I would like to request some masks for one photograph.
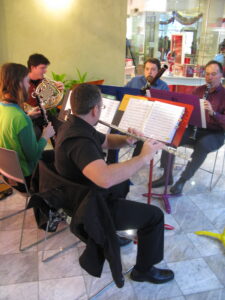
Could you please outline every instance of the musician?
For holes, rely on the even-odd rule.
[[[147,82],[147,79],[153,80],[159,71],[161,67],[160,61],[158,59],[154,58],[149,58],[151,59],[146,60],[144,64],[144,75],[139,76],[141,75],[136,76],[129,81],[126,85],[126,87],[136,88],[137,89],[141,89],[146,86]],[[163,90],[169,90],[167,83],[160,79],[158,79],[152,86],[152,88]]]
[[[152,266],[163,259],[163,252],[164,220],[162,211],[158,208],[152,205],[144,204],[122,199],[128,191],[124,192],[124,183],[128,179],[149,162],[158,149],[162,148],[162,143],[151,140],[145,142],[141,154],[125,162],[107,165],[104,160],[103,149],[123,147],[134,142],[136,140],[126,136],[114,134],[105,135],[95,130],[94,126],[98,121],[101,113],[102,105],[102,101],[100,91],[96,86],[87,84],[82,84],[73,90],[71,97],[71,104],[72,114],[64,124],[60,127],[56,141],[55,156],[55,165],[58,173],[67,178],[83,185],[99,187],[103,189],[112,197],[114,197],[113,201],[106,200],[112,217],[117,230],[124,230],[130,228],[138,228],[138,251],[136,264],[131,274],[132,279],[138,281],[146,281],[158,283],[162,283],[171,280],[174,276],[173,272],[169,270],[161,270]],[[137,134],[136,130],[129,130],[133,132]]]
[[[223,70],[222,66],[219,62],[212,60],[207,63],[205,67],[205,75],[206,85],[200,86],[192,93],[200,98],[204,98],[208,94],[207,100],[204,101],[204,105],[206,113],[206,120],[207,128],[198,128],[195,135],[193,126],[189,126],[186,130],[180,145],[192,145],[194,149],[192,155],[192,159],[187,165],[181,176],[174,186],[171,187],[170,192],[173,194],[179,194],[182,192],[184,185],[195,173],[206,159],[208,153],[218,150],[224,143],[225,117],[225,89],[220,82],[223,74]],[[164,169],[164,173],[162,177],[152,183],[153,188],[165,185],[165,169],[168,158],[168,154],[163,151],[161,158],[161,164]],[[170,173],[169,184],[173,183],[172,171],[174,160],[173,158],[171,171]],[[209,94],[207,90],[207,85],[210,85]]]
[[[30,82],[28,93],[28,98],[26,102],[34,108],[30,115],[33,120],[34,127],[36,134],[36,135],[38,139],[41,135],[43,128],[43,118],[41,117],[41,113],[37,103],[37,99],[33,94],[35,91],[37,87],[41,82],[43,79],[48,67],[50,63],[50,62],[45,56],[41,54],[36,53],[31,55],[30,55],[28,59],[27,64],[29,72],[28,76],[29,78],[29,84]],[[53,125],[56,132],[61,124],[62,123],[49,113],[47,113],[48,120],[51,121]],[[55,82],[56,87],[60,90],[64,90],[64,86],[62,82]]]
[[[137,76],[133,78],[127,83],[126,87],[128,87],[142,89],[147,86],[147,82],[152,81],[156,76],[161,68],[161,65],[159,60],[155,58],[151,58],[147,60],[146,60],[144,64],[144,75],[140,76]],[[160,79],[157,79],[156,81],[151,87],[156,89],[163,90],[169,90],[167,83]],[[141,150],[143,144],[140,140],[136,145],[135,150],[134,148],[133,156],[135,156],[139,154]]]
[[[3,65],[2,66],[0,72],[0,126],[1,129],[0,134],[0,147],[17,151],[23,173],[28,184],[29,185],[30,178],[34,168],[44,149],[47,143],[47,140],[55,134],[54,130],[50,122],[48,125],[43,131],[41,137],[38,142],[37,142],[30,117],[23,112],[23,103],[27,100],[29,83],[28,80],[28,70],[24,65],[13,63],[8,63]]]

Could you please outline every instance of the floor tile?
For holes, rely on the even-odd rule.
[[[210,256],[205,258],[205,260],[209,266],[211,270],[212,270],[223,285],[225,288],[225,247],[223,250],[223,253],[221,254]]]
[[[30,253],[10,254],[4,255],[0,255],[0,270],[1,278],[0,285],[8,285],[17,283],[37,281],[38,279],[38,266],[37,255],[34,254],[36,253],[31,252]]]
[[[87,300],[86,291],[83,277],[81,276],[76,276],[78,277],[73,277],[58,279],[49,280],[41,281],[39,283],[39,300],[73,300],[77,299],[82,300]]]
[[[224,300],[225,298],[225,289],[219,289],[217,290],[213,290],[208,292],[198,293],[186,296],[186,300]]]
[[[33,282],[27,283],[28,282],[24,283],[16,284],[4,286],[0,286],[0,300],[29,300],[39,300],[38,297],[38,282]]]
[[[136,295],[133,287],[130,282],[130,281],[127,277],[123,288],[117,288],[115,284],[113,283],[99,294],[99,295],[94,298],[96,300],[119,300],[117,299],[124,300],[136,300],[138,299]],[[111,282],[110,278],[108,278],[104,273],[104,278],[101,277],[102,281],[100,282],[99,278],[98,280],[88,277],[85,276],[85,282],[87,287],[88,295],[92,297],[98,293],[107,283]]]
[[[138,300],[150,300],[154,299],[155,300],[166,299],[175,297],[179,296],[183,296],[182,295],[181,291],[175,280],[172,280],[172,281],[162,284],[145,283],[135,282],[133,280],[132,284],[134,287],[135,292]]]
[[[220,192],[212,191],[211,193],[207,193],[195,195],[194,197],[192,196],[190,196],[192,200],[199,208],[203,210],[212,209],[220,209],[225,207],[225,201],[224,203],[225,196],[225,192]]]
[[[196,258],[200,257],[200,254],[196,247],[193,244],[189,238],[184,234],[176,234],[178,235],[166,237],[165,239],[164,254],[164,258],[166,262],[172,262]]]
[[[201,257],[197,259],[189,260],[178,262],[168,263],[169,268],[171,268],[175,273],[175,279],[183,294],[186,295],[193,293],[197,293],[214,289],[218,289],[223,287],[222,285],[215,275],[211,270],[207,264]]]
[[[45,262],[41,262],[42,251],[39,252],[39,280],[44,280],[48,279],[61,278],[67,277],[78,276],[82,275],[81,266],[80,268],[78,257],[78,253],[77,249],[72,248],[62,253],[56,257],[55,257],[49,261]],[[46,251],[46,256],[52,255],[56,252],[54,250],[48,251]]]
[[[187,235],[188,237],[192,242],[198,250],[203,257],[221,253],[223,253],[223,248],[222,243],[218,240],[214,238],[207,236],[201,235],[197,235],[194,233],[188,233]],[[216,230],[207,230],[206,228],[206,231],[217,232],[218,234],[218,231]]]
[[[214,209],[204,209],[203,211],[206,216],[216,228],[225,227],[225,205],[224,203],[224,208]]]
[[[203,213],[200,209],[196,208],[197,209],[193,212],[194,211],[184,211],[183,214],[177,213],[172,215],[180,226],[184,233],[185,232],[186,233],[196,231],[203,230],[206,228],[210,229],[214,229],[214,227],[212,223],[209,220]]]

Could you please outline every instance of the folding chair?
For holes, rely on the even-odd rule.
[[[22,225],[21,244],[20,250],[22,251],[26,250],[35,245],[41,242],[45,242],[44,243],[42,254],[42,262],[48,261],[54,257],[65,251],[78,244],[78,242],[72,244],[64,248],[60,248],[60,251],[49,257],[45,259],[46,241],[51,238],[60,233],[66,230],[69,226],[68,223],[66,227],[53,233],[48,236],[47,237],[50,227],[65,221],[72,215],[72,208],[67,207],[65,202],[64,207],[58,205],[58,203],[54,206],[53,202],[51,208],[49,205],[49,213],[45,231],[44,238],[30,245],[23,248],[22,247],[24,232]],[[77,189],[80,185],[74,183],[59,175],[55,169],[52,162],[45,162],[44,160],[40,160],[38,165],[39,181],[39,190],[37,195],[41,195],[46,192],[51,193],[51,190],[64,187],[66,188],[71,186]],[[25,211],[23,223],[24,225],[26,213]]]
[[[25,205],[24,209],[18,211],[9,215],[0,218],[0,221],[9,218],[25,211],[26,206],[28,202],[28,199],[30,195],[29,189],[28,188],[22,171],[21,168],[17,152],[15,151],[3,148],[0,148],[0,173],[2,176],[4,181],[9,185],[15,190],[21,194],[25,199]],[[24,185],[25,192],[21,192],[16,189],[10,184],[10,180]]]
[[[216,151],[214,151],[215,155],[215,157],[213,162],[213,166],[211,170],[206,169],[201,167],[199,169],[204,171],[210,174],[211,174],[209,186],[209,189],[211,192],[216,185],[222,176],[223,175],[225,160],[225,145],[224,145]],[[216,174],[216,166],[218,162],[219,156],[219,152],[220,150],[223,151],[222,158],[222,160],[220,164],[221,166],[220,173],[218,174]],[[185,156],[187,152],[187,149],[193,149],[193,147],[189,145],[184,145],[185,152]],[[217,175],[215,182],[213,182],[213,178]]]

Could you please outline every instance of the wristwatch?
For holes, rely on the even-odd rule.
[[[216,117],[217,113],[218,112],[213,111],[213,112],[212,116],[215,117]]]

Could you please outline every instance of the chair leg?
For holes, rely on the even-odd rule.
[[[213,184],[213,178],[215,174],[215,171],[217,159],[219,151],[219,149],[216,153],[216,156],[214,162],[211,178],[210,183],[210,190],[211,192],[216,185],[220,179],[222,177],[224,168],[225,156],[225,147],[224,150],[223,159],[221,171],[217,178],[215,182]]]
[[[15,216],[25,211],[27,209],[23,209],[21,210],[16,212],[9,215],[5,216],[1,218],[0,217],[0,221],[2,221],[14,216]]]
[[[21,230],[20,240],[19,249],[20,251],[24,251],[25,249],[26,248],[22,249],[23,234],[24,232],[25,219],[27,211],[27,207],[26,209],[28,202],[28,196],[26,199],[24,212],[23,217],[22,225]]]
[[[44,240],[44,247],[42,251],[42,255],[41,260],[42,262],[46,262],[49,261],[55,257],[56,257],[60,254],[63,253],[68,250],[76,246],[81,242],[80,240],[66,247],[61,249],[57,252],[54,254],[50,256],[45,259],[44,257],[45,257],[46,246],[47,240],[53,236],[53,233],[48,239],[47,235],[50,223],[50,220],[48,220],[45,232],[45,236],[43,240]],[[64,228],[65,231],[68,227],[69,229],[69,225]],[[63,230],[59,231],[56,233],[62,232],[62,231]]]
[[[114,281],[113,280],[111,281],[100,290],[95,294],[89,298],[89,300],[93,300],[100,295],[108,288],[114,284]],[[126,271],[123,273],[124,276],[128,274],[133,268],[133,266],[131,267]]]
[[[26,213],[27,210],[25,208],[24,212],[22,225],[20,241],[19,249],[20,251],[24,251],[30,249],[30,248],[39,244],[42,242],[51,238],[66,230],[69,227],[66,227],[58,231],[51,234],[51,236],[46,238],[46,236],[45,237],[23,248],[22,245],[23,242],[24,228]],[[28,201],[28,197],[26,203],[27,206]],[[46,231],[45,230],[45,235],[46,235]],[[47,225],[48,227],[48,222]],[[46,230],[48,230],[47,228]]]

